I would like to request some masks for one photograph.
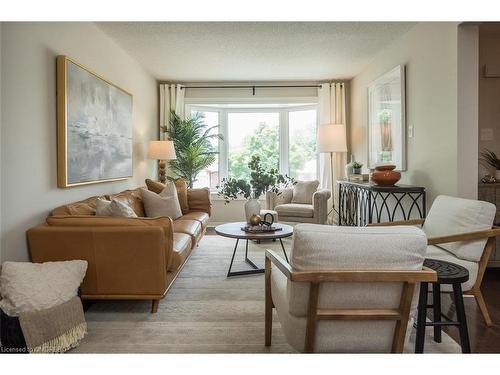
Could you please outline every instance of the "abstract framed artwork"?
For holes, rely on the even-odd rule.
[[[98,75],[66,56],[57,56],[57,116],[58,186],[62,188],[104,182],[122,180],[132,177],[133,173],[133,164],[132,115],[133,99],[131,94]]]
[[[399,65],[372,82],[368,87],[368,165],[371,170],[381,164],[391,164],[396,165],[396,170],[402,171],[406,171],[406,127],[405,104],[405,69],[404,65]]]

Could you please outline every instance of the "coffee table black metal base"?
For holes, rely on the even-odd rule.
[[[441,329],[442,326],[457,326],[459,330],[462,353],[471,353],[461,284],[469,279],[469,273],[465,268],[456,264],[444,261],[432,259],[426,259],[423,265],[437,272],[438,281],[432,284],[433,303],[430,306],[427,302],[429,292],[428,287],[429,283],[421,283],[418,307],[418,313],[416,325],[416,334],[415,353],[423,353],[425,336],[425,327],[432,326],[434,330],[434,341],[440,343],[442,338]],[[457,321],[454,321],[441,312],[441,284],[452,284],[453,292],[457,316]],[[426,321],[426,313],[428,308],[433,308],[433,321],[429,322]]]
[[[283,244],[282,239],[293,235],[293,227],[283,223],[276,223],[272,225],[277,229],[276,231],[258,232],[259,233],[245,232],[242,228],[246,227],[246,222],[233,222],[219,225],[215,227],[215,232],[219,235],[224,237],[236,239],[236,242],[227,274],[227,277],[248,275],[264,273],[264,269],[257,266],[253,261],[248,258],[248,251],[249,241],[275,240],[279,240],[285,258],[288,263],[288,258]],[[246,240],[245,253],[245,261],[252,269],[241,271],[232,271],[232,267],[240,240]]]
[[[245,261],[254,269],[242,271],[232,271],[232,267],[239,242],[239,239],[237,239],[236,242],[231,260],[228,272],[227,277],[247,275],[263,273],[266,271],[262,268],[260,268],[248,258],[248,245],[249,239],[246,240],[245,251]],[[287,262],[288,260],[286,252],[281,238],[279,238],[283,253]]]

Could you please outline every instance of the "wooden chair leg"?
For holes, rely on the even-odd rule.
[[[266,256],[265,263],[265,322],[265,346],[271,346],[272,330],[272,319],[273,305],[271,291],[271,266],[270,261]]]
[[[474,296],[477,304],[480,310],[486,325],[490,328],[493,324],[488,311],[484,298],[481,291],[479,290],[473,293]]]
[[[158,299],[153,299],[152,302],[151,313],[157,313],[158,308],[160,300]]]

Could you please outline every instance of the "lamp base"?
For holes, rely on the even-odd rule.
[[[161,183],[165,183],[166,181],[166,161],[162,160],[160,160],[158,164],[158,174],[159,180]]]

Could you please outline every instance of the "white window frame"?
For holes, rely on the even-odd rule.
[[[263,100],[241,100],[214,98],[206,99],[208,98],[198,99],[191,98],[185,100],[185,113],[190,115],[192,111],[209,112],[217,112],[219,117],[219,133],[223,135],[223,140],[218,142],[219,146],[218,168],[219,181],[228,177],[228,113],[279,113],[279,170],[281,174],[289,174],[289,113],[292,112],[316,109],[316,129],[319,125],[319,119],[318,106],[316,98],[298,98],[282,100],[271,99]],[[270,103],[275,104],[296,104],[298,105],[283,107],[253,107],[249,108],[243,107],[228,107],[206,106],[206,104],[216,103],[217,104],[248,104],[256,101],[260,104]],[[317,154],[316,175],[319,176],[319,154]]]

